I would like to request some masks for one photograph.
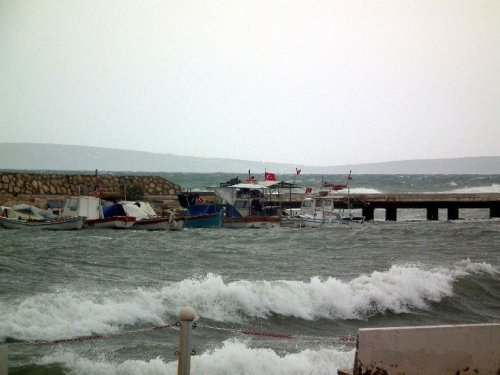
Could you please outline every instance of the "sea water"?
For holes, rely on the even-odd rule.
[[[378,220],[361,225],[318,229],[295,228],[247,229],[192,229],[175,232],[120,231],[92,229],[70,232],[30,231],[0,229],[0,341],[8,343],[10,374],[176,374],[179,329],[175,326],[181,306],[190,305],[197,313],[196,327],[193,331],[192,345],[195,352],[191,364],[192,374],[336,374],[337,368],[352,367],[354,356],[354,337],[359,328],[419,325],[498,322],[500,318],[500,220],[489,218],[489,210],[461,210],[459,220],[431,222],[417,210],[400,210],[397,223]],[[350,185],[353,192],[500,192],[500,176],[368,176],[355,176]],[[236,176],[223,174],[164,174],[166,178],[186,188],[203,189]],[[322,176],[287,176],[304,186],[317,186]],[[333,181],[343,176],[327,176]]]

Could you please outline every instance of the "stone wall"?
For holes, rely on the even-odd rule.
[[[101,186],[104,195],[113,196],[124,200],[127,195],[142,193],[145,200],[157,200],[168,202],[167,206],[177,206],[177,193],[181,190],[179,186],[159,176],[131,176],[97,175],[93,174],[85,175],[10,173],[0,172],[0,196],[18,197],[24,199],[28,197],[36,197],[40,198],[57,196],[64,197],[75,195],[90,195],[98,191]]]

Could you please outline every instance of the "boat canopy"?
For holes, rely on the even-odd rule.
[[[12,207],[12,209],[18,213],[30,216],[30,218],[40,220],[47,220],[54,219],[58,216],[54,215],[51,211],[41,209],[37,207],[31,205],[25,204],[19,204]]]
[[[118,216],[127,216],[126,212],[121,204],[113,204],[111,205],[102,207],[103,215],[106,219],[107,218]]]
[[[139,220],[147,218],[153,218],[158,216],[154,210],[148,202],[138,201],[126,201],[121,203],[124,210],[128,216],[132,216]]]

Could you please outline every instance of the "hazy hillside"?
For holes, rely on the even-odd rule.
[[[268,162],[261,162],[216,158],[203,158],[125,150],[79,146],[56,145],[50,144],[0,143],[0,169],[29,170],[78,170],[129,171],[152,172],[191,172],[210,173],[215,172],[242,173],[250,169],[256,173],[263,173],[264,169],[284,173],[294,173],[296,167],[302,168],[303,173],[314,174],[328,174],[345,173],[351,169],[357,174],[500,174],[500,156],[447,159],[399,161],[380,163],[332,166],[314,166],[296,165]]]

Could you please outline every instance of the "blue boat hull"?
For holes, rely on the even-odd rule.
[[[220,210],[215,213],[195,215],[184,215],[184,228],[219,228],[222,226],[224,211]]]

